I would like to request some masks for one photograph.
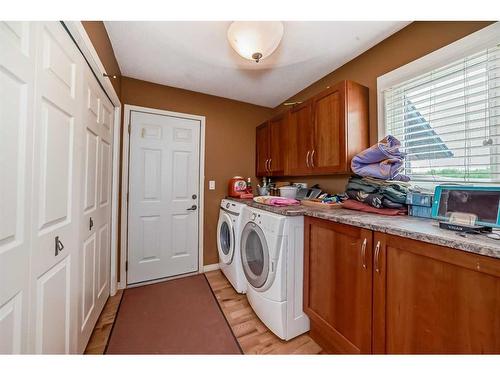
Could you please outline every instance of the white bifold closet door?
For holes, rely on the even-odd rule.
[[[110,255],[110,208],[113,107],[104,94],[80,52],[60,22],[0,22],[0,353],[44,353],[48,354],[81,353],[84,349],[94,325],[109,294]],[[92,216],[93,226],[88,227]]]
[[[33,103],[35,68],[35,31],[32,24],[25,22],[0,22],[0,353],[23,353],[27,351],[27,339],[29,292],[28,282],[29,276],[29,262],[31,235],[30,220],[31,210],[31,191],[33,119]]]
[[[56,22],[41,23],[37,32],[38,41],[37,76],[37,85],[35,101],[32,221],[32,245],[30,281],[31,293],[30,352],[39,353],[72,353],[76,351],[77,302],[78,264],[79,213],[78,198],[80,194],[81,176],[81,152],[82,144],[81,129],[82,78],[83,58],[61,25]]]
[[[109,280],[110,272],[110,244],[111,206],[110,197],[111,191],[112,157],[113,109],[112,105],[98,84],[90,69],[86,66],[83,79],[83,93],[84,97],[83,120],[84,133],[83,138],[83,190],[80,198],[82,213],[82,218],[80,226],[80,284],[79,333],[78,348],[80,352],[84,350],[101,311],[109,295],[110,284]]]

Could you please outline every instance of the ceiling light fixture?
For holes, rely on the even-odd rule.
[[[279,21],[236,21],[231,23],[228,29],[227,34],[228,39],[233,49],[242,57],[249,60],[253,60],[257,63],[270,55],[275,51],[282,39],[284,30],[283,23]]]

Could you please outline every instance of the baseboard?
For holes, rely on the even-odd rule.
[[[220,268],[218,263],[214,264],[206,265],[203,266],[203,272],[208,272],[218,270]]]

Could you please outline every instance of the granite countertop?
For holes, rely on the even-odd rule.
[[[302,206],[277,207],[260,204],[247,199],[226,198],[246,204],[249,206],[261,209],[278,214],[289,216],[309,216],[368,229],[375,231],[391,234],[430,243],[478,254],[496,258],[500,258],[500,240],[491,239],[481,235],[468,234],[467,237],[463,237],[452,231],[440,229],[437,221],[409,216],[386,216],[345,209],[320,209]]]

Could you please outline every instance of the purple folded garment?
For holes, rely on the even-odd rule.
[[[387,180],[409,181],[411,179],[408,176],[400,174],[403,164],[405,154],[399,151],[400,142],[392,135],[388,135],[381,141],[369,148],[361,152],[352,159],[351,166],[352,171],[356,174],[363,177],[372,177]]]

